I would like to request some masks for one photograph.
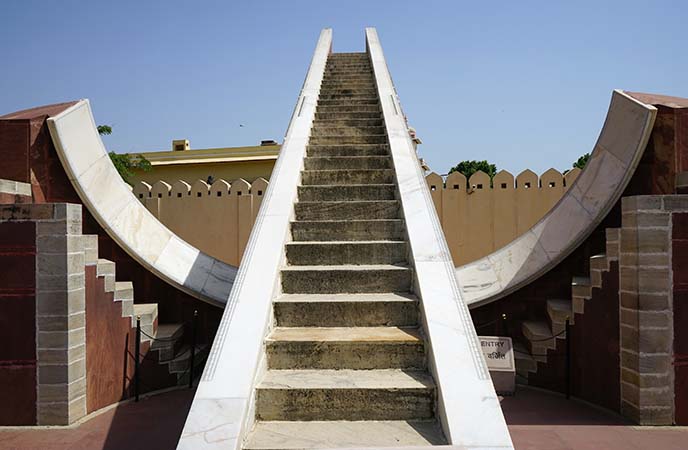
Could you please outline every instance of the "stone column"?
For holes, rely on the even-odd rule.
[[[65,204],[37,205],[42,207],[49,206],[53,208],[53,216],[37,221],[36,232],[36,331],[37,353],[37,421],[39,425],[62,425],[71,424],[86,414],[85,287],[84,250],[81,232],[81,205]]]
[[[671,210],[665,207],[665,199],[672,196],[638,196],[622,198],[622,226],[620,240],[620,275],[619,285],[620,307],[621,377],[621,410],[624,415],[641,424],[654,425],[668,425],[673,423],[674,418],[673,326],[671,244]]]

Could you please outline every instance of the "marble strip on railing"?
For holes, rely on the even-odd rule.
[[[399,103],[375,28],[366,28],[367,49],[373,66],[400,195],[400,200],[407,229],[410,248],[410,258],[414,268],[416,293],[420,299],[425,331],[429,344],[429,365],[438,388],[438,413],[444,432],[451,444],[471,448],[514,448],[480,348],[476,333],[467,307],[461,298],[455,278],[452,260]]]
[[[332,30],[324,29],[321,33],[303,86],[266,193],[248,243],[228,306],[225,310],[207,363],[178,444],[178,449],[239,449],[244,434],[252,423],[252,403],[255,380],[263,357],[263,342],[270,318],[272,298],[279,290],[279,270],[284,260],[284,244],[287,239],[303,163],[327,58],[331,50]]]
[[[456,269],[456,274],[463,297],[470,307],[476,307],[499,299],[533,281],[554,267],[580,245],[595,229],[619,199],[639,163],[651,133],[657,111],[655,107],[642,103],[620,90],[614,90],[606,119],[589,161],[574,183],[552,209],[528,231],[507,245],[485,257]]]
[[[195,297],[218,306],[225,306],[236,275],[237,269],[205,254],[178,237],[155,218],[134,195],[130,186],[124,182],[112,163],[98,133],[88,100],[82,100],[48,120],[49,129],[60,160],[72,184],[86,207],[112,239],[134,259],[166,282]]]

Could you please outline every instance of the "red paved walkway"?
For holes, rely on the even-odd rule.
[[[620,417],[579,402],[566,400],[560,396],[545,392],[520,387],[516,396],[505,398],[502,405],[516,448],[520,450],[561,450],[566,449],[589,450],[638,450],[642,449],[663,450],[688,450],[688,428],[659,428],[637,427],[626,424]],[[0,430],[0,449],[55,450],[59,449],[156,450],[174,449],[191,402],[193,391],[181,390],[166,393],[134,403],[127,403],[97,416],[78,427],[57,429],[24,429]]]

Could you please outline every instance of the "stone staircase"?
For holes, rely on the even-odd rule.
[[[610,271],[610,261],[618,261],[619,255],[619,249],[620,229],[616,228],[606,229],[606,253],[589,257],[589,274],[585,276],[576,276],[571,279],[571,299],[553,299],[547,300],[547,320],[523,321],[522,326],[522,333],[526,340],[525,345],[521,343],[514,343],[516,371],[523,378],[527,379],[529,374],[537,372],[538,363],[546,364],[548,360],[547,354],[549,350],[557,350],[558,341],[566,339],[565,324],[568,318],[571,326],[575,326],[575,318],[577,314],[585,314],[585,303],[593,297],[593,288],[601,288],[603,281],[602,273]]]
[[[408,265],[405,228],[396,194],[396,183],[371,66],[366,53],[329,55],[298,194],[290,242],[286,244],[287,265],[281,270],[282,295],[274,301],[274,327],[266,339],[267,371],[255,390],[255,425],[243,445],[247,449],[417,446],[447,443],[436,420],[436,387],[426,367],[425,340],[418,321],[418,300],[412,293],[412,268]]]
[[[116,264],[110,260],[98,258],[98,252],[97,235],[83,235],[86,265],[96,265],[96,277],[103,280],[104,291],[113,293],[115,302],[121,304],[121,317],[130,318],[133,338],[136,325],[136,318],[140,316],[142,333],[141,338],[143,354],[148,358],[152,358],[157,364],[167,365],[167,372],[176,375],[178,384],[188,383],[188,377],[185,377],[190,361],[190,345],[183,345],[184,323],[158,324],[158,303],[134,303],[134,290],[133,283],[129,281],[116,281]],[[205,346],[197,346],[195,354],[200,355],[206,350]],[[195,361],[202,362],[200,357]]]

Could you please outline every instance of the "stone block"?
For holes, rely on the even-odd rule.
[[[638,331],[636,328],[627,326],[622,324],[620,327],[620,337],[621,347],[625,349],[631,349],[635,350],[638,349],[639,339]]]
[[[85,313],[84,311],[67,316],[68,315],[54,316],[36,316],[36,322],[38,331],[44,331],[48,332],[55,331],[61,331],[69,329],[81,328],[85,327]]]
[[[672,387],[652,388],[640,388],[639,393],[641,412],[644,406],[673,406],[674,396]]]
[[[638,253],[638,242],[637,229],[633,228],[622,228],[620,233],[621,237],[619,247],[621,254],[626,253]]]
[[[629,309],[621,307],[619,313],[620,313],[619,317],[620,323],[627,326],[631,328],[637,329],[639,325],[639,312],[635,309]]]
[[[641,355],[638,360],[638,371],[642,374],[665,373],[673,369],[672,362],[672,358],[670,354],[658,354],[654,355]]]
[[[38,349],[38,358],[39,364],[67,364],[71,361],[74,361],[85,357],[85,344],[81,344],[73,347],[60,349]]]
[[[621,381],[631,385],[638,386],[640,382],[640,374],[634,370],[626,368],[621,368]]]
[[[40,291],[49,291],[72,290],[83,289],[85,285],[85,276],[84,271],[80,273],[71,274],[49,275],[37,274],[37,289]]]
[[[81,221],[82,215],[82,208],[80,204],[58,203],[54,205],[54,218],[58,220],[65,220],[68,222]]]
[[[636,292],[631,292],[619,291],[620,306],[623,308],[630,309],[638,309],[638,301],[639,297]]]
[[[638,253],[668,253],[670,246],[670,233],[668,229],[637,229],[635,234],[637,238]]]
[[[86,372],[85,359],[81,359],[72,362],[68,365],[44,365],[39,363],[38,368],[38,380],[39,384],[60,384],[71,383],[85,376]]]
[[[673,319],[672,315],[670,311],[639,311],[637,316],[639,325],[641,330],[646,327],[659,328],[663,328],[667,329],[671,326]]]
[[[637,292],[639,287],[637,269],[633,267],[621,266],[619,269],[619,289],[622,291],[633,292]]]
[[[49,220],[53,218],[53,204],[12,204],[0,206],[0,221],[38,220]]]
[[[644,407],[639,410],[639,417],[638,422],[643,425],[673,425],[674,421],[673,414],[673,407]]]
[[[672,282],[670,272],[668,268],[653,268],[647,267],[638,271],[638,289],[640,293],[667,293],[671,290]]]
[[[79,328],[66,331],[46,332],[42,331],[38,331],[38,349],[67,349],[84,343],[85,339],[85,328]]]
[[[83,313],[85,309],[85,289],[82,284],[81,288],[70,290],[38,291],[36,294],[36,308],[38,316],[65,316],[74,314]]]
[[[638,342],[638,348],[641,353],[669,353],[672,351],[673,341],[673,336],[669,327],[664,329],[641,329],[637,336]],[[622,332],[622,340],[623,338],[623,330]]]
[[[648,374],[644,373],[639,375],[638,385],[642,388],[640,389],[649,388],[673,389],[673,380],[671,375],[668,371],[663,373],[655,374]]]
[[[688,211],[688,196],[684,195],[668,195],[663,197],[663,206],[665,210],[675,212]]]
[[[630,369],[638,372],[640,367],[639,360],[639,356],[637,352],[633,349],[623,348],[622,346],[620,353],[620,359],[621,367]]]
[[[69,402],[41,403],[37,404],[38,425],[68,425],[73,423],[86,415],[86,397],[82,396]]]
[[[632,421],[638,423],[640,420],[640,413],[639,408],[635,405],[627,401],[622,399],[621,406],[621,414]]]
[[[662,210],[662,196],[640,195],[642,196],[631,196],[622,198],[622,211],[623,213],[640,210]]]
[[[639,293],[638,296],[638,301],[637,308],[642,311],[665,311],[670,309],[670,297],[668,293]]]
[[[54,219],[50,221],[37,222],[37,235],[41,236],[58,235],[80,235],[82,231],[82,225],[81,221],[68,222],[64,220],[55,221]]]
[[[36,262],[39,275],[75,274],[84,272],[85,260],[84,252],[70,253],[55,253],[39,252],[36,258]]]
[[[81,235],[39,235],[36,239],[36,247],[38,253],[46,252],[47,253],[70,253],[83,252],[83,240]]]
[[[69,402],[85,395],[86,395],[87,382],[87,378],[83,377],[69,384],[45,385],[38,385],[38,402],[41,403],[64,402]]]
[[[626,382],[622,381],[621,384],[621,399],[633,405],[640,405],[640,388],[635,384],[630,384]]]
[[[671,216],[670,213],[656,211],[658,212],[647,212],[631,211],[633,212],[624,213],[622,217],[622,223],[624,228],[658,228],[656,227],[668,228]]]

